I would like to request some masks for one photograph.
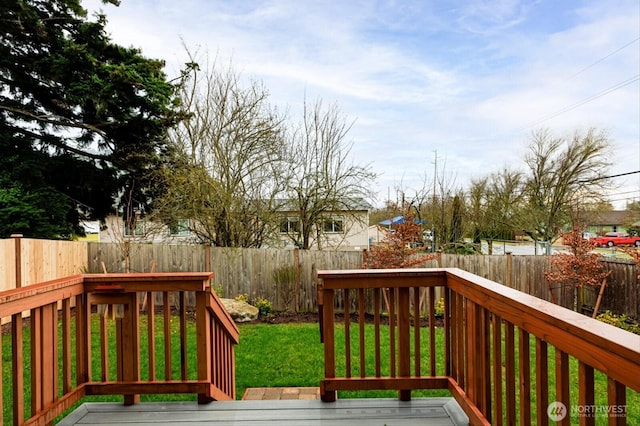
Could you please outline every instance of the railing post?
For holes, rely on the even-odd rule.
[[[202,381],[212,382],[212,370],[211,372],[212,356],[211,325],[211,320],[207,308],[207,302],[206,298],[211,296],[206,292],[197,291],[196,294],[196,341],[198,342],[197,349],[198,379]],[[213,400],[212,396],[208,392],[203,394],[198,394],[198,403],[201,404],[207,403]]]
[[[120,332],[118,336],[118,344],[122,358],[119,368],[122,372],[122,380],[136,382],[140,380],[140,342],[139,323],[138,292],[129,293],[129,300],[125,307],[125,314],[123,318],[117,320],[120,326]],[[136,394],[124,394],[124,405],[132,405],[140,401],[140,396]]]
[[[335,378],[335,347],[334,322],[335,318],[334,311],[334,289],[324,289],[322,298],[323,300],[323,310],[322,327],[324,339],[325,378]],[[332,402],[336,400],[336,390],[326,391],[324,380],[321,384],[321,399],[326,402]]]
[[[398,289],[398,353],[398,373],[401,378],[405,378],[410,377],[411,373],[410,360],[410,302],[409,287],[402,287]],[[411,390],[401,389],[399,392],[399,399],[403,401],[409,401],[411,398]]]

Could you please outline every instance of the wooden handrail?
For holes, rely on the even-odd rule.
[[[400,399],[410,399],[412,389],[448,389],[468,416],[471,424],[550,424],[548,414],[550,374],[555,374],[555,402],[562,403],[567,412],[559,424],[571,424],[571,400],[576,397],[580,407],[593,407],[595,403],[595,370],[607,377],[607,405],[626,408],[626,391],[640,392],[640,337],[620,329],[455,268],[430,269],[319,271],[319,299],[323,301],[320,329],[325,355],[325,377],[321,384],[321,396],[324,401],[334,401],[338,390],[398,389]],[[444,345],[434,346],[434,298],[437,291],[441,291],[444,302]],[[382,318],[388,318],[389,350],[381,348]],[[578,363],[579,380],[577,384],[570,383],[570,362]],[[364,349],[375,351],[373,365],[365,365]],[[338,329],[335,316],[337,308],[344,312],[344,326]],[[373,317],[373,332],[365,330],[365,313]],[[339,354],[337,340],[344,331],[344,352]],[[594,424],[594,416],[582,416],[580,423]],[[626,419],[610,417],[609,424],[625,424]],[[443,366],[438,372],[433,363],[437,357]],[[352,360],[360,360],[356,374],[352,368]],[[357,327],[358,340],[351,337],[351,329]],[[428,324],[419,327],[418,317]],[[354,305],[357,312],[350,313]],[[388,352],[388,360],[382,355]]]
[[[12,379],[10,400],[3,400],[0,387],[0,422],[5,423],[2,407],[13,406],[11,423],[16,424],[51,424],[55,418],[87,395],[125,394],[125,404],[137,403],[139,393],[196,393],[200,403],[222,399],[235,400],[234,345],[238,343],[238,328],[210,288],[211,273],[147,273],[141,274],[95,274],[71,276],[0,293],[0,317],[12,317]],[[188,326],[187,295],[195,295],[195,332],[199,343],[195,362],[187,350],[187,335],[194,327]],[[147,324],[157,324],[155,295],[161,296],[164,304],[161,309],[163,332],[156,337],[155,327],[147,327],[148,346],[141,347],[141,317],[146,316]],[[170,318],[177,314],[180,324],[177,339],[180,346],[180,359],[172,359],[172,331]],[[22,328],[24,311],[30,312],[29,351],[24,349]],[[97,331],[100,337],[97,354],[91,354],[92,340]],[[98,356],[101,371],[92,371],[92,356]],[[24,368],[30,368],[31,383],[22,383]],[[165,364],[164,377],[155,367],[162,356]],[[114,364],[108,355],[115,345],[117,355]],[[148,368],[141,370],[141,357],[146,357]],[[72,353],[75,353],[75,375],[72,375]],[[142,295],[146,297],[144,311],[140,311]],[[174,377],[176,368],[180,377]]]

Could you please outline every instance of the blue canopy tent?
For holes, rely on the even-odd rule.
[[[396,216],[396,217],[379,222],[380,225],[390,226],[394,224],[402,223],[405,221],[404,216]],[[413,221],[417,224],[424,224],[428,223],[424,220],[420,220],[414,217]]]

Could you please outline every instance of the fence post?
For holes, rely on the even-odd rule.
[[[507,261],[506,270],[506,283],[507,287],[512,288],[512,253],[510,252],[506,252],[506,263]]]
[[[10,237],[14,239],[15,257],[15,288],[21,288],[22,286],[21,258],[21,240],[23,236],[22,234],[12,234]]]
[[[293,252],[295,272],[295,311],[299,313],[300,307],[300,303],[301,271],[299,257],[299,248],[295,247]]]
[[[205,244],[204,249],[204,257],[205,255],[204,264],[204,272],[211,272],[211,245],[209,244]]]
[[[23,340],[22,336],[23,331],[22,326],[23,321],[21,312],[11,316],[11,328],[12,350],[11,354],[13,366],[19,366],[12,376],[13,415],[14,424],[22,424],[24,421],[24,395],[22,392],[24,386],[24,382],[22,366]],[[12,234],[10,238],[14,238],[15,246],[15,288],[20,288],[22,275],[21,270],[21,242],[22,234]]]

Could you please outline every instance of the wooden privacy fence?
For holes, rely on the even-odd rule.
[[[6,261],[0,264],[1,289],[15,288],[18,281],[23,285],[84,272],[94,273],[113,272],[160,272],[213,271],[216,275],[212,287],[221,290],[224,297],[232,298],[245,293],[252,301],[261,296],[271,302],[276,310],[316,311],[317,307],[316,294],[316,269],[338,270],[362,268],[363,251],[317,251],[270,249],[245,249],[184,245],[136,244],[69,242],[22,239],[0,240],[0,257]],[[548,301],[552,301],[544,275],[550,266],[548,256],[473,255],[439,254],[438,258],[425,263],[424,267],[456,267]],[[600,308],[640,320],[640,287],[638,283],[636,266],[625,260],[603,260],[604,264],[611,272]],[[273,273],[287,266],[297,271],[294,283],[275,283]],[[571,308],[573,304],[573,296],[570,289],[553,289],[557,304]],[[594,307],[598,290],[584,288],[581,292],[582,304]],[[189,296],[187,302],[191,307],[196,302]]]

